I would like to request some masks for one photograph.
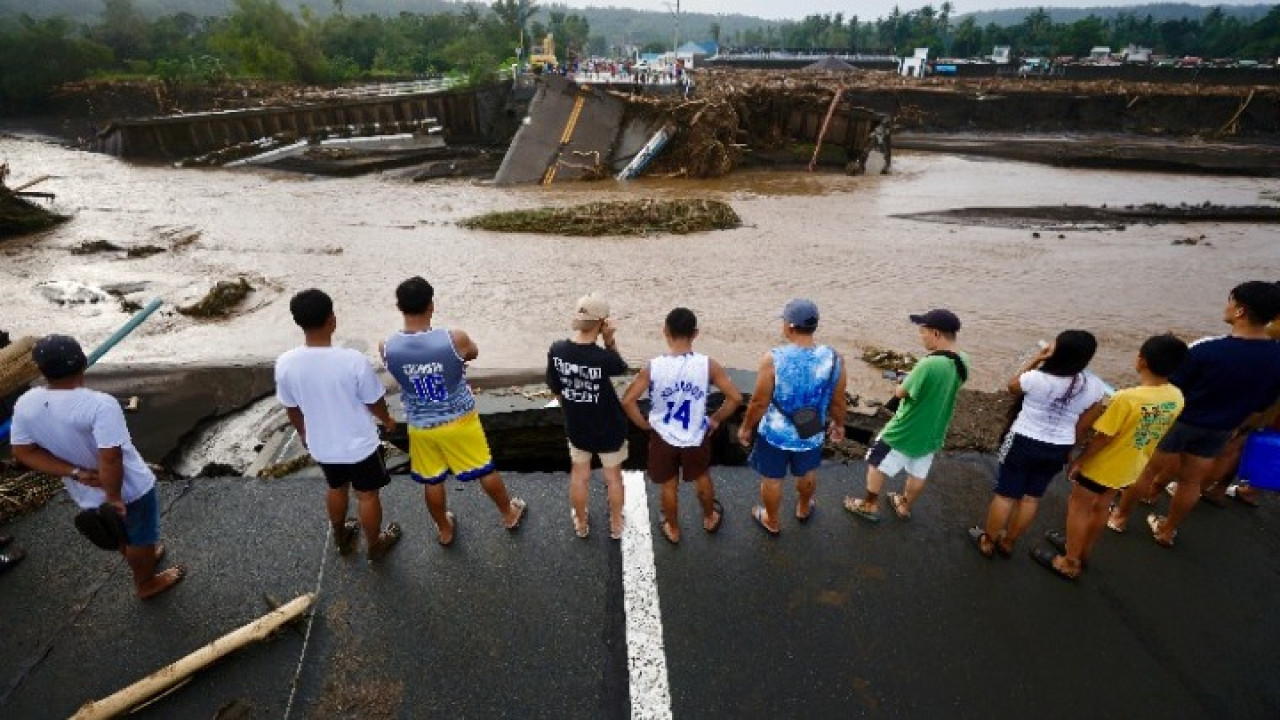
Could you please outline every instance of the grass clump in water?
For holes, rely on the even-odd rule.
[[[214,318],[226,317],[242,302],[253,289],[243,277],[236,281],[220,281],[198,302],[192,305],[178,308],[178,312],[191,317]]]
[[[459,223],[462,227],[503,232],[521,232],[554,234],[572,236],[679,234],[736,228],[741,225],[741,219],[727,203],[715,200],[697,199],[662,200],[646,199],[633,201],[600,202],[568,207],[558,207],[490,213],[463,220]]]

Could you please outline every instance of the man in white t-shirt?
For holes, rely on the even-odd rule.
[[[186,576],[187,568],[180,565],[157,573],[157,564],[164,551],[159,545],[159,515],[155,478],[132,443],[121,406],[112,396],[83,387],[87,360],[78,342],[69,336],[49,335],[38,341],[31,354],[48,385],[25,393],[15,404],[11,440],[14,457],[30,469],[62,478],[67,492],[81,509],[103,512],[117,512],[123,517],[126,540],[122,550],[132,572],[138,597],[145,600],[166,591]]]
[[[385,404],[385,390],[367,359],[359,351],[331,346],[337,323],[330,296],[315,288],[298,292],[289,303],[292,317],[304,333],[305,344],[279,356],[275,368],[277,394],[300,438],[322,470],[328,485],[326,504],[337,548],[344,555],[354,551],[362,528],[365,536],[369,561],[379,560],[397,543],[403,531],[394,521],[381,530],[382,512],[379,490],[390,482],[381,451],[375,416],[389,432],[397,427]],[[350,487],[357,495],[359,521],[347,519]]]

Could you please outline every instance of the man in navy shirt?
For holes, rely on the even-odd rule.
[[[1254,414],[1263,411],[1280,392],[1280,345],[1269,339],[1266,326],[1280,314],[1280,284],[1250,280],[1232,289],[1222,319],[1232,327],[1230,334],[1201,340],[1191,345],[1188,358],[1170,380],[1183,391],[1186,406],[1171,430],[1163,438],[1138,481],[1127,490],[1107,523],[1112,530],[1122,532],[1135,502],[1148,498],[1175,478],[1179,481],[1166,518],[1153,513],[1146,519],[1156,542],[1165,547],[1172,547],[1178,528],[1210,482],[1214,462],[1237,427]]]

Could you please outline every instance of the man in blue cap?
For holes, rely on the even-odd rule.
[[[118,513],[123,520],[125,540],[122,551],[132,572],[138,597],[145,600],[162,593],[181,581],[188,571],[183,565],[157,572],[157,564],[164,552],[159,544],[159,516],[155,477],[132,443],[120,403],[108,394],[84,388],[87,359],[78,342],[69,336],[49,335],[38,341],[31,352],[35,363],[47,381],[47,387],[31,389],[18,400],[14,410],[11,441],[15,459],[33,470],[62,478],[68,494],[82,509]]]
[[[837,442],[843,441],[847,399],[845,394],[846,374],[841,356],[829,346],[818,344],[814,338],[820,315],[816,303],[807,299],[793,299],[783,308],[781,332],[786,343],[765,354],[760,363],[756,385],[739,431],[739,442],[752,447],[749,463],[762,476],[760,492],[761,503],[752,509],[753,518],[771,537],[779,534],[781,484],[788,471],[797,478],[797,501],[795,517],[798,522],[807,522],[813,511],[817,468],[821,461],[821,451],[826,436]]]
[[[880,520],[878,500],[884,481],[904,470],[908,475],[903,494],[891,493],[889,499],[896,515],[903,520],[910,519],[912,506],[922,490],[935,453],[943,447],[946,433],[953,415],[957,394],[968,375],[968,357],[956,351],[957,335],[962,323],[954,313],[945,309],[934,309],[923,314],[910,316],[910,320],[918,326],[922,344],[931,353],[918,362],[894,393],[901,403],[894,417],[885,427],[869,451],[867,458],[866,494],[864,498],[845,497],[844,506],[852,513],[873,523]]]

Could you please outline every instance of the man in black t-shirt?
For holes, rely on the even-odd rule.
[[[555,393],[564,413],[571,462],[570,497],[575,534],[584,539],[589,533],[587,509],[588,489],[592,455],[599,455],[608,488],[611,538],[620,540],[623,528],[622,511],[624,496],[621,467],[627,456],[627,425],[621,405],[610,378],[625,373],[628,368],[618,351],[615,336],[616,328],[610,320],[608,302],[589,294],[578,301],[572,323],[574,337],[554,342],[548,352],[546,376],[548,387]],[[596,344],[602,338],[604,348]]]

